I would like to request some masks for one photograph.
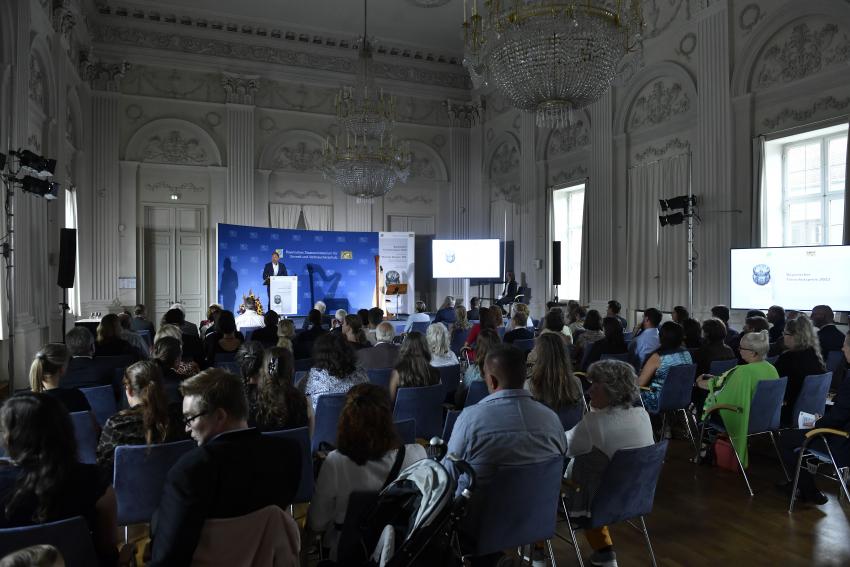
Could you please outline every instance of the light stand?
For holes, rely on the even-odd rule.
[[[660,199],[660,206],[663,211],[681,209],[681,212],[659,216],[659,222],[661,227],[677,225],[687,220],[687,279],[688,283],[687,300],[687,305],[689,312],[693,312],[693,278],[695,263],[693,243],[694,239],[694,207],[698,203],[689,184],[687,195],[679,196],[669,199]]]

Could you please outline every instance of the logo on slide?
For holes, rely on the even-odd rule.
[[[400,275],[396,270],[391,270],[386,273],[386,284],[399,284],[401,279]]]
[[[349,250],[345,250],[340,252],[340,259],[345,260],[352,260],[353,258],[353,252]]]
[[[445,258],[446,262],[450,264],[455,262],[456,258],[456,253],[452,250],[445,252]]]
[[[771,277],[770,272],[770,267],[765,264],[758,264],[753,267],[753,281],[758,285],[763,286],[770,282]]]
[[[282,301],[280,295],[276,295],[273,297],[273,301],[275,305],[280,305]]]

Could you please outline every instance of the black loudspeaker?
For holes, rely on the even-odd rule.
[[[76,256],[76,245],[77,233],[76,229],[60,229],[60,249],[57,286],[68,289],[74,287]]]
[[[552,244],[552,285],[561,285],[561,241],[553,241]]]

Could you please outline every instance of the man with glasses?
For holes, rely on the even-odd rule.
[[[240,517],[273,504],[285,509],[291,505],[300,480],[301,454],[297,442],[264,435],[247,425],[248,406],[241,379],[221,369],[209,369],[184,381],[180,388],[183,398],[183,417],[186,430],[199,445],[178,460],[168,474],[158,509],[152,521],[152,560],[149,566],[190,566],[204,523],[207,519]]]

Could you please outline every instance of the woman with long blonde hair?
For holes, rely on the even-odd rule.
[[[288,318],[279,320],[278,325],[278,338],[277,347],[284,348],[293,351],[292,341],[295,336],[295,328],[293,320]]]
[[[540,335],[536,340],[535,349],[537,353],[535,361],[531,368],[525,386],[537,400],[555,411],[579,402],[584,394],[578,378],[574,375],[570,360],[561,338],[557,334],[549,333]]]

